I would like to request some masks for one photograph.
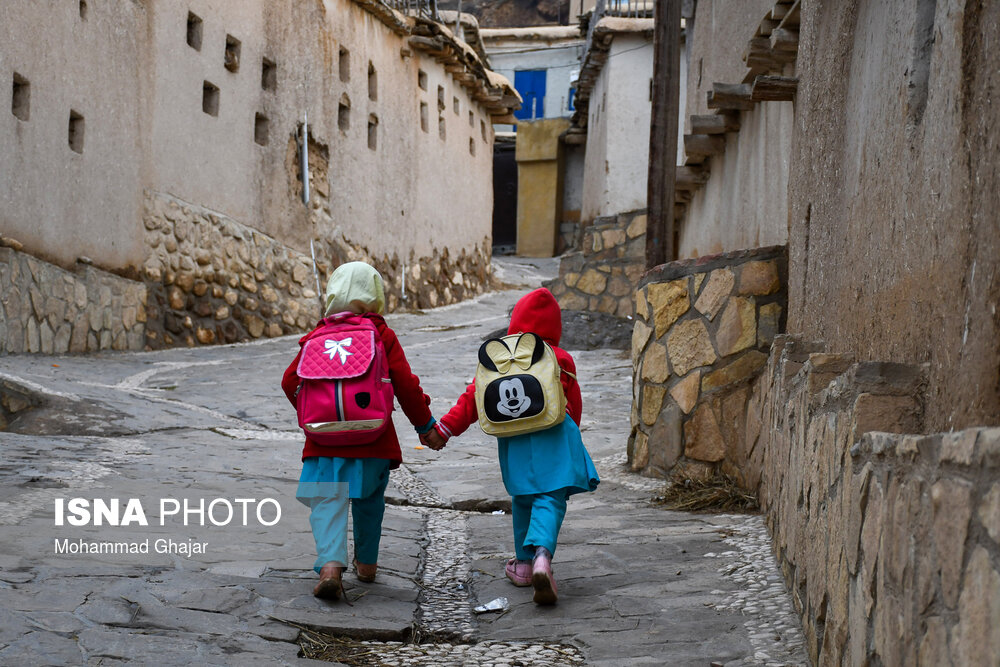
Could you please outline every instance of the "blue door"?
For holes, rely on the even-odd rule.
[[[529,120],[544,117],[544,101],[546,90],[546,70],[524,70],[515,72],[515,88],[523,99],[522,108],[514,113],[516,119]]]

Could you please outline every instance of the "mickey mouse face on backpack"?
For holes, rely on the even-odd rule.
[[[501,380],[498,388],[500,398],[496,407],[497,411],[509,417],[514,418],[520,417],[522,413],[526,412],[530,409],[531,403],[531,399],[526,395],[524,386],[521,378],[516,377],[511,380]]]

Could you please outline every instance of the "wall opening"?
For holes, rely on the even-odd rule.
[[[437,92],[438,110],[443,111],[446,107],[444,89],[440,84],[437,88]]]
[[[348,132],[350,125],[350,108],[351,104],[348,96],[345,94],[342,96],[338,106],[338,127],[341,132]]]
[[[373,64],[369,61],[368,76],[368,96],[371,101],[376,101],[378,97],[377,90],[377,72]]]
[[[262,58],[261,83],[262,89],[269,91],[276,91],[277,71],[275,62],[267,58]]]
[[[346,82],[350,80],[350,54],[347,48],[341,47],[340,46],[338,59],[339,65],[339,77],[342,82]]]
[[[261,113],[255,113],[254,132],[254,142],[262,146],[267,145],[269,138],[269,119]]]
[[[456,115],[460,113],[460,101],[458,97],[457,96],[453,96],[453,110]]]
[[[68,142],[70,149],[77,153],[82,154],[84,147],[85,120],[83,116],[74,110],[70,110],[68,130]]]
[[[428,77],[426,72],[422,70],[418,70],[418,83],[419,87],[423,90],[428,90]]]
[[[227,34],[226,39],[224,57],[224,67],[231,72],[235,73],[239,71],[241,50],[241,41],[231,35]]]
[[[375,114],[370,114],[368,121],[368,148],[372,150],[377,150],[377,135],[378,119]]]
[[[420,123],[422,131],[429,132],[429,108],[427,102],[420,102]]]
[[[218,117],[219,108],[220,92],[218,87],[208,81],[203,81],[203,112],[214,117]]]
[[[14,116],[23,121],[28,121],[30,117],[30,82],[15,71],[13,78],[12,112]]]
[[[439,131],[439,137],[442,141],[446,139],[446,132],[445,119],[443,115],[439,115],[438,129]]]
[[[476,144],[474,138],[470,137],[469,142],[469,149],[470,155],[475,156],[476,154]]]
[[[488,139],[486,126],[485,121],[481,120],[480,123],[481,135],[484,142],[488,143]]]
[[[79,0],[79,14],[81,19],[86,20],[88,11],[88,6],[86,0]]]
[[[469,124],[470,128],[475,126],[474,119],[474,115],[473,111],[470,110],[468,113]]]
[[[189,11],[187,21],[187,44],[196,50],[200,51],[202,46],[203,24],[202,19],[193,13]]]

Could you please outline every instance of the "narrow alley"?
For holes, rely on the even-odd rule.
[[[474,428],[437,453],[421,447],[398,411],[405,463],[391,477],[378,581],[367,585],[345,575],[349,604],[314,599],[313,546],[305,509],[294,500],[302,438],[277,382],[297,347],[294,336],[253,343],[141,353],[104,353],[82,357],[8,357],[0,381],[21,387],[44,404],[22,416],[18,434],[5,432],[0,517],[6,535],[0,552],[0,662],[7,664],[307,664],[299,650],[323,652],[345,664],[466,665],[775,665],[806,664],[801,633],[760,516],[669,513],[650,502],[662,483],[626,471],[624,464],[629,427],[631,364],[626,350],[574,350],[584,395],[583,435],[603,479],[597,492],[572,499],[554,565],[562,597],[554,609],[535,606],[528,590],[512,587],[503,576],[503,562],[510,557],[510,502],[500,480],[494,441]],[[471,302],[389,317],[438,415],[448,409],[473,372],[476,349],[485,335],[505,325],[507,312],[519,295],[557,272],[554,260],[496,260],[496,274],[515,289],[485,294]],[[148,524],[53,526],[55,498],[140,499]],[[163,498],[252,500],[245,526],[239,508],[229,522],[224,511],[170,515],[160,511]],[[60,543],[148,540],[149,554],[57,554]],[[474,607],[507,597],[509,609],[475,614]],[[280,521],[270,526],[275,509],[260,501],[268,497],[280,504]]]

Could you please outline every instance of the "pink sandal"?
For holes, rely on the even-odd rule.
[[[506,577],[516,586],[521,587],[526,587],[532,585],[532,566],[530,561],[524,561],[513,558],[507,561],[505,568]]]
[[[536,604],[543,605],[554,605],[557,601],[557,595],[556,584],[552,573],[550,556],[543,554],[535,556],[532,566],[532,574],[531,583],[534,588],[534,595],[533,599]]]

